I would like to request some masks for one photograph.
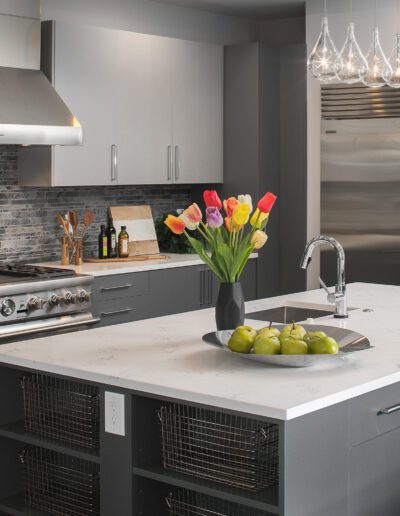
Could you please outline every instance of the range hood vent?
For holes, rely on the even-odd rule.
[[[386,86],[379,88],[369,88],[360,83],[353,85],[333,84],[321,86],[321,113],[324,120],[336,119],[340,120],[351,119],[397,118],[400,118],[400,91]]]
[[[1,4],[0,22],[0,144],[43,145],[82,145],[82,129],[78,121],[70,111],[57,93],[48,79],[40,70],[40,41],[41,37],[40,6],[39,0],[21,1],[14,1]]]
[[[47,145],[78,145],[82,143],[82,129],[79,123],[69,110],[42,71],[36,70],[0,67],[0,103],[1,107],[0,120],[0,144]]]

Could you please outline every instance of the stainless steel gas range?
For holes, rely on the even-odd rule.
[[[75,274],[73,270],[21,265],[0,266],[0,344],[15,338],[41,333],[47,334],[90,326],[99,320],[91,314],[91,285],[94,277]]]

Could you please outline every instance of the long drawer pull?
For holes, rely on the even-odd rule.
[[[134,285],[131,284],[127,284],[123,285],[110,287],[101,287],[100,291],[101,290],[103,292],[116,290],[130,288]]]
[[[133,311],[133,308],[127,308],[119,310],[106,312],[101,312],[101,317],[114,315],[126,313]]]
[[[377,413],[377,415],[389,415],[396,412],[400,411],[400,404],[399,404],[383,409],[379,410]]]

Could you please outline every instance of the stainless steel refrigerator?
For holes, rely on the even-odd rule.
[[[348,282],[359,281],[400,285],[400,91],[388,87],[373,89],[358,85],[353,86],[329,85],[322,88],[321,101],[322,113],[321,136],[321,232],[335,237],[344,245],[347,260],[346,273]],[[331,283],[336,282],[335,257],[332,252],[324,250],[321,255],[321,276]]]

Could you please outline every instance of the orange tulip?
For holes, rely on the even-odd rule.
[[[225,211],[227,215],[227,217],[231,218],[233,214],[234,211],[239,204],[239,202],[236,198],[232,197],[231,196],[228,200],[224,200],[223,203]]]
[[[225,226],[228,232],[231,232],[231,219],[230,217],[226,217],[224,220],[225,222]]]
[[[179,235],[184,233],[186,227],[184,221],[181,219],[177,217],[169,214],[164,222],[167,227],[175,234]]]

